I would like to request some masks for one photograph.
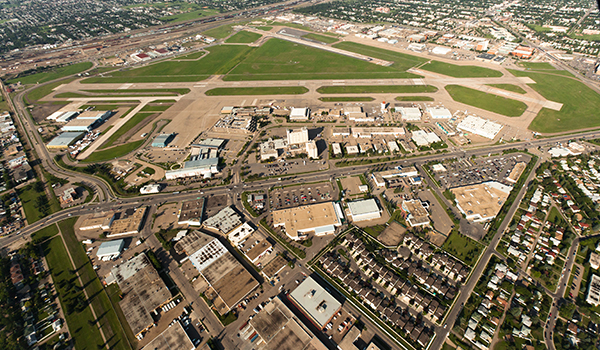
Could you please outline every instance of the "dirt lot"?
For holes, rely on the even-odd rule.
[[[359,186],[363,185],[363,184],[359,176],[349,176],[340,179],[340,182],[344,191],[346,196],[353,196],[365,194],[359,190]]]
[[[158,208],[153,224],[153,230],[159,230],[161,227],[166,229],[177,224],[177,214],[181,203],[172,203],[170,204],[166,204]]]
[[[398,246],[403,238],[405,232],[407,231],[405,227],[394,221],[388,225],[388,226],[377,238],[383,245],[389,247],[394,246]]]
[[[294,207],[302,205],[312,204],[329,201],[333,200],[333,188],[330,182],[324,182],[322,183],[306,185],[301,185],[276,189],[272,190],[270,194],[271,205],[272,209],[278,209]]]

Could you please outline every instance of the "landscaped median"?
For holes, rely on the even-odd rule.
[[[349,93],[431,93],[439,90],[434,86],[428,85],[357,85],[355,86],[322,86],[317,89],[317,92],[324,94]]]
[[[527,108],[526,104],[520,101],[515,100],[493,94],[483,92],[462,86],[458,85],[447,85],[445,88],[447,91],[455,101],[496,113],[510,117],[517,117],[522,115]]]
[[[221,96],[244,95],[293,95],[304,94],[309,91],[306,87],[300,86],[291,86],[287,87],[246,87],[224,88],[215,88],[207,91],[204,93],[208,96]]]

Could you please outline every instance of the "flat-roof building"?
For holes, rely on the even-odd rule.
[[[401,127],[352,127],[351,129],[353,137],[358,138],[371,138],[374,136],[387,136],[400,137],[405,135],[405,130]]]
[[[185,162],[183,168],[174,170],[169,170],[165,172],[165,178],[168,180],[190,177],[197,177],[210,178],[214,174],[219,172],[218,168],[219,158],[205,158],[194,157],[189,161]]]
[[[340,311],[342,304],[337,300],[320,285],[313,278],[309,276],[301,283],[298,286],[294,291],[289,294],[289,300],[297,307],[320,329],[324,328],[338,311]]]
[[[204,212],[204,208],[206,200],[203,196],[202,198],[182,202],[181,207],[178,213],[178,224],[181,225],[199,226],[201,225]]]
[[[203,223],[203,227],[216,231],[227,238],[232,244],[236,245],[241,241],[245,239],[255,231],[253,227],[248,223],[243,221],[241,216],[231,207],[226,207],[218,212],[218,213],[207,219]]]
[[[371,198],[370,199],[360,200],[356,201],[348,202],[348,207],[350,216],[353,222],[357,222],[369,220],[377,219],[381,218],[381,211],[375,199]]]
[[[47,144],[47,148],[52,149],[65,149],[74,143],[82,138],[86,134],[83,132],[63,132],[54,138]]]
[[[432,119],[448,119],[452,118],[452,114],[447,108],[441,107],[428,107],[426,110],[430,115]]]
[[[179,321],[176,321],[160,334],[143,347],[142,350],[171,350],[175,349],[186,350],[193,350],[196,348],[185,330]]]
[[[433,132],[426,132],[422,130],[416,130],[412,132],[412,139],[418,147],[419,146],[427,146],[433,143],[441,142],[441,139]]]
[[[297,108],[293,107],[290,113],[289,118],[290,120],[295,121],[304,121],[308,120],[310,114],[310,110],[307,108]]]
[[[117,240],[109,241],[101,243],[97,251],[96,255],[99,259],[104,260],[110,260],[119,256],[124,248],[124,239],[119,239]]]
[[[147,207],[140,207],[136,209],[128,209],[124,211],[115,214],[115,218],[109,230],[110,231],[107,235],[107,237],[121,236],[124,235],[136,234],[140,231],[145,218]]]
[[[594,306],[596,306],[600,305],[600,278],[597,274],[592,274],[588,288],[587,294],[586,297],[586,302]]]
[[[105,230],[109,230],[115,218],[115,212],[102,212],[100,213],[96,213],[89,217],[83,219],[83,221],[79,229],[82,230],[93,230],[100,229]]]
[[[430,223],[428,216],[429,215],[427,211],[420,200],[405,200],[402,204],[402,210],[407,213],[406,220],[408,224],[412,227],[416,227],[429,225]]]
[[[410,122],[411,121],[420,121],[422,116],[422,114],[420,108],[416,107],[400,107],[396,109],[399,110],[401,114],[402,120]]]
[[[480,222],[493,219],[497,214],[506,200],[512,188],[496,181],[490,181],[482,183],[449,189],[454,194],[457,207],[465,216],[467,220],[475,222]]]
[[[289,142],[285,139],[270,139],[260,144],[261,161],[278,158],[283,151],[287,148]]]
[[[457,129],[461,131],[474,133],[475,134],[490,139],[494,139],[504,126],[498,123],[493,122],[479,117],[473,116],[468,116],[457,125]]]
[[[224,145],[226,140],[225,139],[209,138],[207,139],[201,140],[200,142],[196,144],[192,144],[192,147],[196,147],[210,149],[218,150],[222,149]]]
[[[335,228],[341,226],[341,220],[335,207],[333,202],[326,202],[317,204],[300,206],[293,208],[277,210],[272,212],[273,222],[273,227],[279,227],[291,238],[295,240],[300,240],[306,238],[310,232],[318,236],[335,233]]]
[[[97,119],[81,119],[77,118],[70,121],[60,129],[63,131],[68,132],[89,132],[94,128],[98,121]]]
[[[173,139],[175,135],[172,133],[170,134],[160,134],[155,137],[151,144],[152,147],[159,148],[165,148]]]
[[[298,129],[288,129],[287,132],[287,140],[289,145],[298,144],[303,144],[309,141],[308,129],[305,127]]]

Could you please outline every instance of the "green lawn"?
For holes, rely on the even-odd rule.
[[[262,37],[262,35],[256,33],[245,31],[241,31],[237,33],[228,38],[225,42],[228,43],[252,43]]]
[[[72,272],[74,270],[67,253],[65,246],[59,236],[44,243],[42,247],[47,260],[52,278],[57,290],[60,302],[64,311],[67,300],[72,293],[69,292],[64,288],[59,287],[60,284],[71,280],[71,284],[78,288],[82,287],[79,282],[74,276]],[[65,313],[65,317],[72,337],[78,350],[97,350],[104,343],[98,327],[89,325],[88,322],[93,322],[94,318],[91,311],[91,307],[87,306],[80,312],[75,311],[70,313]]]
[[[164,111],[168,109],[173,105],[171,104],[164,104],[160,105],[147,105],[143,107],[140,111],[141,112],[153,111],[154,112],[160,111]]]
[[[91,89],[81,90],[86,92],[98,94],[105,93],[110,93],[118,95],[126,95],[132,93],[148,93],[148,96],[159,96],[180,95],[184,95],[190,92],[190,88],[174,88],[170,89],[132,89],[120,90],[98,89]],[[169,95],[164,95],[167,93]]]
[[[115,132],[111,135],[105,143],[100,146],[100,149],[104,149],[110,147],[122,136],[130,130],[137,125],[141,123],[148,117],[155,114],[151,112],[146,113],[144,112],[140,112],[135,115],[124,124]],[[161,106],[156,106],[159,107]]]
[[[255,28],[261,30],[265,31],[269,31],[274,27],[270,26],[258,26]]]
[[[484,92],[457,85],[447,85],[445,88],[455,101],[500,114],[510,117],[516,117],[522,115],[527,108],[527,105],[523,102]]]
[[[197,59],[205,55],[207,53],[204,51],[199,51],[183,56],[179,56],[175,59]]]
[[[339,41],[339,38],[328,36],[318,34],[314,33],[310,33],[303,36],[303,38],[305,38],[310,39],[322,42],[326,44],[331,44],[336,42]]]
[[[556,68],[549,63],[545,62],[532,62],[522,61],[524,62],[520,62],[517,64],[523,67],[526,68],[533,70],[556,70]]]
[[[216,88],[206,91],[206,96],[218,96],[241,95],[275,95],[298,94],[303,94],[309,91],[306,87],[300,86],[292,86],[288,87],[251,87],[229,88]]]
[[[139,68],[111,73],[111,77],[94,77],[81,81],[88,84],[105,83],[124,83],[147,82],[190,82],[202,80],[213,74],[225,74],[229,71],[245,58],[248,53],[256,49],[241,45],[223,45],[207,48],[208,54],[198,61],[183,61],[171,60],[165,61]]]
[[[434,98],[427,96],[399,96],[394,99],[397,101],[434,101]]]
[[[9,84],[15,83],[20,81],[22,85],[23,84],[39,84],[50,81],[56,79],[79,73],[88,69],[94,65],[90,62],[82,62],[71,65],[60,67],[56,67],[43,72],[30,75],[7,80],[6,83]]]
[[[345,50],[381,59],[395,62],[390,66],[398,70],[405,71],[411,68],[419,65],[427,61],[427,59],[402,53],[383,49],[361,44],[350,42],[341,42],[333,45],[334,47]],[[417,77],[416,75],[412,75],[412,77]]]
[[[482,245],[476,241],[470,238],[455,231],[453,231],[446,240],[443,245],[443,249],[447,251],[468,265],[473,265],[477,260],[483,249]]]
[[[371,97],[320,97],[319,100],[323,102],[365,102],[372,101],[375,99]]]
[[[261,47],[248,53],[247,57],[223,79],[229,81],[262,80],[292,80],[315,79],[368,79],[391,78],[407,78],[416,76],[394,67],[386,67],[346,56],[274,38],[264,43]]]
[[[540,111],[529,127],[531,130],[543,133],[548,133],[563,132],[600,126],[600,95],[577,79],[538,72],[527,72],[511,70],[510,72],[516,76],[528,76],[537,83],[528,85],[542,95],[545,99],[563,104],[561,110],[557,111],[544,108]]]
[[[31,235],[32,241],[35,242],[41,242],[56,235],[58,233],[58,229],[56,225],[54,224],[51,225],[37,231]]]
[[[574,39],[584,40],[591,41],[600,41],[600,35],[596,34],[589,35],[585,35],[580,33],[573,33],[568,36]]]
[[[123,156],[137,149],[143,144],[145,140],[139,140],[114,147],[107,149],[93,152],[90,156],[86,158],[83,162],[87,163],[100,162],[106,161],[118,158]]]
[[[226,37],[232,33],[233,31],[232,27],[239,24],[240,23],[237,23],[233,24],[228,24],[224,25],[211,29],[207,30],[201,34],[212,37],[216,39],[222,39]]]
[[[65,84],[72,82],[76,78],[69,78],[71,79],[66,79],[44,85],[36,88],[27,93],[26,98],[29,102],[33,102],[37,101],[53,92],[54,89],[59,86]]]
[[[31,185],[27,185],[17,190],[18,195],[25,213],[26,218],[28,223],[31,224],[46,216],[37,208],[37,198],[41,196],[47,197],[44,192],[38,193]],[[50,202],[48,206],[50,209]]]
[[[497,88],[504,90],[521,94],[526,94],[526,91],[522,88],[517,85],[509,84],[486,84],[489,86]]]
[[[192,20],[204,17],[211,16],[215,15],[219,13],[217,10],[209,9],[205,9],[201,10],[197,10],[179,14],[167,16],[159,18],[164,21],[174,22],[178,22]]]
[[[531,24],[527,24],[527,26],[537,32],[550,32],[551,30],[551,28],[544,27],[540,25]]]
[[[427,85],[374,85],[370,86],[368,85],[362,86],[322,86],[317,89],[317,92],[324,94],[345,93],[420,93],[435,92],[438,90],[435,86]]]
[[[421,69],[445,75],[458,78],[487,77],[501,77],[503,74],[499,71],[487,68],[475,66],[461,66],[443,62],[437,61],[430,61],[419,68]]]

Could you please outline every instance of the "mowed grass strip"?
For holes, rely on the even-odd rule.
[[[34,243],[41,242],[58,234],[58,230],[57,225],[53,224],[51,225],[46,227],[35,232],[31,235],[32,240]]]
[[[204,51],[199,51],[197,52],[182,56],[179,56],[175,59],[197,59],[205,55],[207,53]]]
[[[536,84],[529,84],[529,86],[549,101],[562,103],[563,105],[560,111],[543,108],[538,114],[529,126],[530,129],[541,133],[556,133],[595,127],[600,126],[600,95],[577,79],[553,74],[538,72],[527,72],[510,70],[511,73],[519,77],[528,77],[534,80]]]
[[[146,118],[156,113],[152,112],[139,112],[130,119],[111,135],[106,142],[99,147],[99,149],[104,149],[110,147],[122,136],[138,124],[143,122]]]
[[[76,286],[75,288],[81,288],[81,285],[75,276],[72,272],[74,270],[61,237],[56,237],[44,243],[42,247],[56,288],[63,311],[65,311],[65,318],[69,328],[70,334],[75,343],[75,347],[79,350],[96,350],[100,348],[104,342],[97,326],[90,326],[89,322],[93,323],[95,320],[89,306],[88,306],[80,312],[75,312],[67,313],[65,307],[66,303],[66,299],[70,294],[63,288],[59,287],[61,283],[67,283]]]
[[[496,113],[511,117],[516,117],[522,115],[527,108],[527,105],[523,102],[496,95],[457,85],[447,85],[445,88],[455,101]]]
[[[322,35],[314,33],[311,33],[304,35],[303,38],[319,41],[326,44],[331,44],[336,42],[340,40],[340,39],[335,37]]]
[[[533,70],[556,70],[556,68],[549,63],[547,62],[519,62],[518,64],[519,66]]]
[[[26,98],[31,104],[39,100],[53,92],[58,86],[72,82],[76,78],[70,78],[43,85],[36,88],[27,93]]]
[[[141,112],[147,112],[152,111],[156,112],[161,111],[165,111],[171,107],[173,105],[171,104],[161,104],[159,105],[147,105],[143,107],[140,111]]]
[[[261,35],[256,33],[245,31],[241,31],[237,33],[228,38],[225,42],[228,43],[252,43],[261,38],[263,36]]]
[[[435,86],[427,85],[357,85],[355,86],[322,86],[317,89],[317,92],[324,94],[345,93],[427,93],[439,91]]]
[[[319,100],[323,102],[365,102],[372,101],[375,99],[371,97],[353,97],[349,96],[351,97],[320,97]]]
[[[79,73],[88,69],[94,65],[90,62],[81,62],[66,66],[52,68],[46,71],[25,76],[21,77],[14,78],[6,81],[7,84],[11,84],[19,82],[22,84],[39,84],[60,78]]]
[[[486,84],[489,86],[504,90],[521,94],[526,94],[526,92],[524,89],[517,85],[511,84]]]
[[[95,77],[83,80],[82,83],[90,84],[103,83],[125,83],[148,82],[192,82],[202,80],[213,74],[225,74],[245,58],[248,54],[257,49],[242,45],[223,45],[206,48],[210,53],[196,61],[185,61],[169,60],[138,68],[111,73],[111,76],[101,77]]]
[[[394,67],[386,67],[347,56],[279,39],[272,38],[255,50],[251,51],[243,61],[224,77],[224,81],[275,80],[335,79],[374,79],[397,78],[411,78],[416,76]]]
[[[226,37],[231,34],[232,34],[233,30],[232,28],[234,25],[238,25],[240,23],[235,23],[233,24],[226,24],[203,32],[204,35],[212,37],[216,39],[222,39]]]
[[[219,96],[242,95],[294,95],[307,93],[310,90],[305,87],[301,86],[293,86],[289,87],[251,87],[229,88],[215,88],[207,91],[204,93],[208,96]]]
[[[453,77],[460,78],[489,77],[499,77],[503,76],[502,72],[495,70],[483,67],[473,66],[463,66],[437,61],[431,61],[420,67],[420,69]]]
[[[395,62],[390,66],[399,70],[404,71],[421,64],[427,61],[427,59],[402,53],[383,49],[361,44],[350,42],[339,42],[341,43],[334,44],[333,47],[381,59]]]
[[[422,101],[434,101],[434,98],[427,96],[399,96],[394,99],[397,101],[413,101],[417,102]]]
[[[175,88],[171,89],[129,89],[121,90],[99,89],[91,89],[81,90],[90,93],[109,93],[118,94],[139,93],[147,93],[151,94],[158,93],[167,93],[180,95],[184,95],[190,92],[190,88]]]
[[[95,151],[88,157],[81,162],[86,163],[102,162],[122,157],[142,146],[145,140],[139,140],[110,148],[99,151]]]

